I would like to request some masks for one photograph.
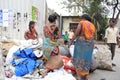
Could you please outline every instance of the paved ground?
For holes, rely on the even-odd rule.
[[[116,55],[114,59],[114,63],[118,66],[112,68],[117,72],[106,71],[104,70],[96,70],[94,73],[90,74],[89,78],[91,79],[89,80],[99,80],[103,79],[108,80],[120,80],[120,48],[116,48]]]

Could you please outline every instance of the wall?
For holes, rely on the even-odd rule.
[[[72,21],[72,19],[70,18],[64,18],[63,21],[63,26],[62,33],[66,32],[64,31],[69,31],[69,23],[73,22]]]
[[[74,18],[70,17],[71,18],[63,18],[63,27],[62,25],[63,29],[62,27],[62,33],[66,32],[64,31],[69,31],[70,23],[79,23],[79,19],[78,21],[74,21],[73,19],[78,19],[79,17],[78,18]]]
[[[37,8],[38,8],[39,13],[38,22],[37,20],[36,30],[38,31],[39,35],[42,35],[43,27],[45,24],[45,22],[46,18],[45,20],[46,12],[46,0],[0,0],[0,9],[12,9],[14,13],[18,13],[17,12],[21,13],[21,17],[19,23],[19,25],[15,26],[17,27],[11,26],[7,27],[5,31],[5,28],[1,28],[0,26],[1,33],[0,33],[2,37],[5,36],[9,37],[10,38],[20,39],[24,39],[24,33],[27,28],[28,28],[28,24],[31,19],[31,11],[32,5],[36,7]],[[25,18],[24,15],[26,12],[28,16],[28,18]]]

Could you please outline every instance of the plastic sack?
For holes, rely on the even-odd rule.
[[[27,48],[32,48],[33,49],[42,47],[43,43],[43,39],[41,38],[37,40],[30,40],[32,39],[28,40],[25,40],[21,41],[20,46],[22,49]]]
[[[98,51],[96,51],[96,53],[94,55],[95,60],[98,62],[98,68],[101,69],[109,70],[113,70],[112,67],[111,53],[108,46],[106,45],[97,45],[98,47]]]
[[[65,56],[61,56],[62,59],[64,63],[64,68],[66,71],[69,70],[76,71],[76,70],[71,62],[72,60],[72,58],[69,58]]]
[[[77,80],[71,75],[73,74],[69,74],[62,68],[58,70],[54,70],[54,72],[53,72],[48,73],[47,77],[46,75],[45,78],[39,80]]]
[[[10,49],[7,55],[6,60],[6,64],[10,64],[12,61],[14,57],[14,54],[13,53],[17,51],[19,48],[18,46],[14,46],[11,48]]]
[[[22,50],[20,49],[19,49],[15,52],[14,53],[15,56],[22,58],[35,58],[36,57],[35,54],[34,54],[32,49],[31,48],[27,48]]]
[[[71,45],[69,49],[71,55],[73,58],[74,52],[74,45]]]
[[[47,61],[45,65],[47,69],[48,68],[54,70],[55,69],[59,69],[63,66],[63,62],[60,56],[61,55],[56,55],[58,56],[50,56],[50,57]]]
[[[60,54],[63,56],[65,56],[69,57],[70,55],[69,48],[65,47],[67,46],[61,45],[59,47]]]
[[[34,70],[36,70],[34,69],[42,63],[43,62],[38,62],[32,59],[26,58],[23,59],[15,60],[12,61],[12,65],[16,66],[15,67],[15,75],[18,76],[24,76],[26,74],[30,73]]]

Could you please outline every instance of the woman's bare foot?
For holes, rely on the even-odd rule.
[[[43,70],[45,71],[41,71],[40,74],[41,74],[43,78],[47,75],[47,70]]]

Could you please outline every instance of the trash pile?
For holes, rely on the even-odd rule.
[[[13,79],[22,80],[26,80],[30,79],[39,80],[65,80],[63,79],[70,80],[76,80],[74,76],[73,75],[75,74],[75,70],[76,70],[73,65],[71,61],[72,61],[73,57],[74,49],[74,45],[73,45],[69,48],[68,48],[64,45],[60,45],[59,48],[61,55],[56,57],[57,56],[52,56],[46,63],[46,61],[43,56],[43,52],[42,48],[43,44],[43,40],[41,39],[37,39],[39,40],[7,40],[1,41],[0,46],[1,50],[2,48],[2,53],[4,57],[4,61],[5,73],[6,79],[4,80],[15,80]],[[101,69],[112,70],[112,67],[111,54],[108,48],[108,46],[104,46],[96,45],[93,51],[93,58],[92,60],[90,72],[94,72],[97,68]],[[42,75],[42,73],[45,69],[45,67],[48,67],[52,69],[52,71],[51,69],[44,78]]]
[[[55,58],[55,55],[54,58],[50,57],[50,59],[46,62],[43,57],[43,51],[42,49],[43,43],[42,39],[40,39],[38,40],[7,40],[1,41],[1,49],[3,50],[2,54],[3,54],[5,58],[4,59],[5,64],[4,65],[5,69],[5,73],[6,79],[4,80],[15,80],[13,79],[21,80],[34,79],[34,80],[38,79],[43,80],[64,80],[62,79],[71,80],[76,80],[74,76],[72,74],[72,68],[75,70],[72,64],[70,64],[70,62],[69,60],[72,60],[68,57],[66,56],[69,54],[69,50],[66,46],[66,49],[65,46],[60,46],[60,52],[61,50],[63,54]],[[50,67],[51,69],[53,68],[54,70],[49,71],[45,77],[42,76],[41,72],[44,71],[45,67]],[[68,60],[69,61],[65,61],[66,59],[67,60],[66,58],[70,59]],[[58,69],[57,69],[58,67],[62,67]],[[63,52],[66,51],[66,53]],[[65,60],[63,61],[63,58]],[[67,51],[65,50],[68,49]]]

